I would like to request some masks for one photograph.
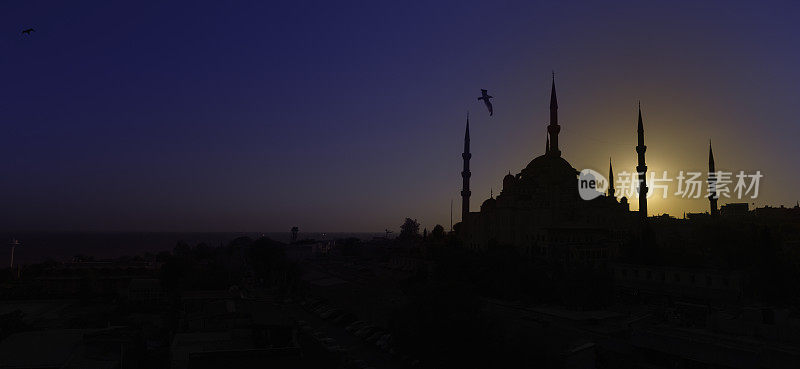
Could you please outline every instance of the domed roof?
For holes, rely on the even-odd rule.
[[[549,172],[559,172],[572,175],[576,175],[580,173],[575,169],[562,157],[558,155],[548,154],[544,154],[533,159],[525,168],[528,171],[536,173]]]
[[[554,196],[558,193],[567,196],[578,196],[577,187],[578,183],[577,178],[579,172],[572,167],[564,158],[556,154],[548,153],[535,158],[521,171],[521,180],[529,190],[534,189],[541,191],[549,196]]]
[[[512,175],[509,172],[503,179],[503,190],[507,190],[514,186],[516,178]]]

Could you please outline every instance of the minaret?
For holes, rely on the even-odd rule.
[[[611,160],[611,158],[609,158],[609,175],[608,179],[609,181],[608,196],[613,198],[614,196],[615,198],[614,177],[613,170]]]
[[[714,161],[712,148],[711,144],[711,140],[709,140],[708,177],[709,191],[710,213],[712,216],[716,216],[718,214],[717,203],[717,199],[718,195],[716,189],[716,181],[715,165]]]
[[[549,136],[546,139],[546,147],[545,154],[548,154],[549,152],[550,145]]]
[[[558,108],[555,83],[554,80],[554,73],[553,71],[552,80],[550,108],[550,122],[547,128],[548,131],[550,144],[548,146],[549,150],[548,153],[558,156],[562,155],[561,154],[558,143],[558,135],[560,131],[560,127],[558,124],[558,116],[557,112]]]
[[[467,114],[467,118],[464,142],[464,152],[462,153],[463,163],[463,171],[461,172],[462,178],[462,189],[461,193],[462,199],[462,222],[466,221],[469,211],[470,201],[469,201],[471,193],[469,187],[469,181],[471,174],[469,167],[469,161],[471,158],[470,147],[469,124],[469,114]]]
[[[450,208],[450,232],[454,231],[453,230],[453,200],[451,197]]]
[[[647,200],[646,196],[648,191],[646,184],[646,177],[647,167],[645,161],[645,152],[647,147],[644,144],[644,133],[640,102],[639,101],[638,116],[638,144],[636,147],[636,151],[638,155],[638,164],[636,168],[639,175],[639,213],[641,218],[647,218]]]

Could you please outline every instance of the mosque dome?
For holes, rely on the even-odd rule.
[[[514,185],[516,181],[515,177],[509,173],[504,177],[503,182],[503,190],[507,190],[511,189]]]
[[[492,210],[495,208],[496,204],[496,200],[494,198],[490,198],[486,200],[485,200],[481,206],[481,212],[488,210]]]
[[[573,178],[580,173],[568,163],[565,159],[558,155],[546,154],[535,158],[525,167],[525,172],[561,176],[569,176]]]

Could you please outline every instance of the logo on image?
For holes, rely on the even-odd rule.
[[[590,169],[583,169],[580,173],[578,179],[578,190],[580,197],[584,200],[591,200],[604,194],[607,189],[609,184],[607,179],[602,174]]]

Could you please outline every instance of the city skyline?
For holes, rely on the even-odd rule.
[[[93,13],[60,5],[22,4],[8,10],[2,45],[7,51],[0,61],[9,81],[2,95],[3,121],[7,124],[0,200],[8,210],[0,218],[6,230],[155,231],[282,231],[298,225],[302,231],[377,231],[398,226],[404,217],[418,218],[424,226],[448,225],[451,199],[459,215],[464,114],[471,111],[471,208],[500,190],[505,173],[515,173],[544,151],[551,72],[554,68],[559,88],[562,155],[578,169],[589,168],[605,174],[609,156],[616,171],[636,172],[636,103],[641,100],[646,132],[648,171],[706,171],[709,138],[713,140],[717,170],[762,172],[761,193],[757,200],[719,200],[719,204],[754,201],[755,206],[794,205],[800,196],[793,188],[800,175],[793,172],[800,149],[796,144],[800,72],[793,69],[800,59],[800,51],[787,47],[799,34],[791,22],[798,9],[795,3],[769,7],[744,4],[627,4],[607,9],[586,4],[528,5],[521,10],[478,4],[450,9],[442,5],[401,9],[346,5],[311,14],[302,7],[282,4],[280,9],[239,5],[224,9],[203,2],[194,9],[154,4],[139,8],[102,4]],[[708,211],[708,200],[661,199],[657,194],[648,199],[649,215]],[[492,118],[477,98],[482,87],[494,95]],[[16,37],[28,24],[37,30],[29,37]],[[222,16],[210,19],[201,15],[216,11]],[[118,18],[99,17],[101,10]]]
[[[0,251],[0,368],[325,368],[340,369],[545,368],[728,368],[800,368],[800,174],[800,103],[800,2],[692,1],[447,1],[429,2],[89,1],[81,2],[17,2],[0,5],[0,238],[7,240]]]

